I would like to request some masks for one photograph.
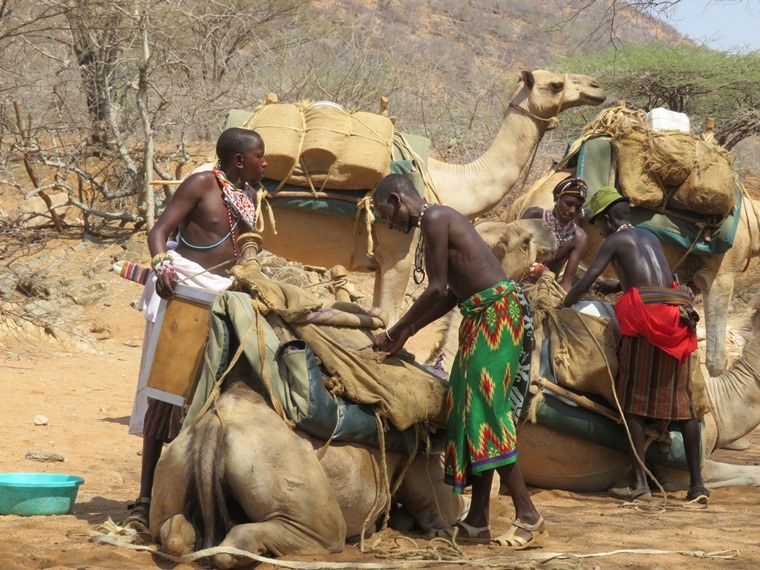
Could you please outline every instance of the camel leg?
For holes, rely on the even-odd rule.
[[[292,525],[282,520],[271,520],[266,522],[241,524],[233,527],[219,547],[232,547],[260,555],[270,554],[276,557],[302,554],[315,555],[328,554],[334,551],[323,547],[316,541],[309,543],[308,548],[304,548],[303,533]],[[228,554],[219,554],[214,556],[214,563],[217,568],[226,569],[245,566],[253,562],[250,558]]]
[[[707,486],[712,488],[732,486],[760,486],[760,466],[749,466],[729,464],[709,460],[705,462],[702,471],[703,477]]]
[[[733,292],[735,274],[717,274],[711,281],[708,276],[710,271],[700,271],[695,276],[696,285],[704,292],[704,298],[706,334],[706,365],[711,376],[718,376],[725,371],[727,364],[726,341],[726,330],[728,313]]]
[[[162,551],[174,556],[182,556],[193,551],[196,543],[196,534],[192,525],[183,514],[177,514],[164,522],[161,526],[159,532],[161,548]]]
[[[452,487],[443,483],[443,455],[433,455],[428,458],[422,457],[417,459],[409,466],[399,490],[396,495],[399,501],[415,520],[424,533],[431,529],[450,528],[460,517],[464,517],[469,506],[469,500],[460,495],[453,493]]]

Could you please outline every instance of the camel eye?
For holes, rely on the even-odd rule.
[[[549,84],[551,89],[553,93],[559,93],[563,90],[564,86],[564,82],[553,82]]]

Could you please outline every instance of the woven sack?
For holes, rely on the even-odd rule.
[[[644,169],[656,175],[664,186],[678,186],[683,183],[694,167],[696,160],[698,139],[694,134],[678,131],[653,131],[649,130],[644,132],[645,140],[644,147],[645,151]]]
[[[589,315],[570,310],[551,310],[546,312],[545,330],[550,341],[553,370],[558,383],[569,388],[599,395],[614,405],[614,400],[612,379],[616,379],[618,372],[618,337],[608,318]]]
[[[267,162],[266,177],[276,180],[286,179],[293,168],[300,151],[304,128],[304,123],[302,111],[297,105],[289,104],[273,104],[263,106],[257,113],[252,120],[243,126],[254,130],[263,138],[265,145],[265,156]]]
[[[669,200],[670,207],[692,211],[705,215],[713,215],[724,217],[732,213],[736,206],[735,202],[734,189],[736,182],[736,176],[731,167],[730,157],[727,152],[720,148],[700,141],[697,146],[697,157],[696,164],[687,178]]]
[[[639,132],[629,132],[624,138],[616,139],[614,143],[617,153],[617,168],[619,184],[624,195],[630,198],[631,206],[655,209],[661,205],[665,195],[662,187],[654,173],[645,168],[647,141],[646,134]]]

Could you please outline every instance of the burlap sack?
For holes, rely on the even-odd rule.
[[[555,377],[560,384],[572,389],[593,393],[603,397],[614,406],[615,405],[613,379],[617,379],[618,369],[617,351],[619,339],[608,319],[596,317],[569,310],[547,310],[544,327],[551,346],[551,360]]]
[[[388,117],[374,113],[358,112],[350,114],[339,105],[328,102],[318,102],[307,105],[273,104],[262,106],[243,126],[258,131],[265,143],[268,166],[265,174],[267,178],[320,191],[328,189],[335,190],[371,190],[385,176],[390,173],[391,149],[394,136],[394,125]]]
[[[286,179],[293,169],[301,149],[304,127],[304,119],[302,111],[297,105],[289,104],[274,104],[263,106],[244,127],[254,130],[260,134],[265,144],[265,155],[267,162],[266,177],[276,180]]]
[[[614,140],[613,143],[617,151],[617,166],[618,178],[623,194],[629,198],[631,206],[652,209],[656,209],[662,204],[665,194],[663,188],[656,175],[645,168],[647,141],[646,135],[641,132],[629,132],[622,138]]]
[[[722,218],[732,213],[736,206],[734,192],[734,188],[736,184],[736,176],[732,168],[730,154],[722,148],[699,140],[697,147],[697,157],[696,164],[687,178],[669,200],[669,207],[697,212],[706,215],[715,215]]]
[[[696,163],[698,138],[693,134],[679,131],[654,131],[648,130],[643,133],[645,138],[644,151],[644,168],[652,173],[666,186],[678,186],[684,182]]]
[[[333,164],[343,152],[351,133],[351,117],[341,106],[319,102],[307,106],[304,111],[305,123],[304,139],[299,162],[302,168],[303,174],[312,177],[313,182],[319,177],[327,174],[332,168]],[[295,183],[293,178],[289,183]]]

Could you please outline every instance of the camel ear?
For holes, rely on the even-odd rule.
[[[534,77],[532,72],[530,71],[525,70],[521,72],[521,79],[525,84],[528,88],[532,89],[534,84]]]

